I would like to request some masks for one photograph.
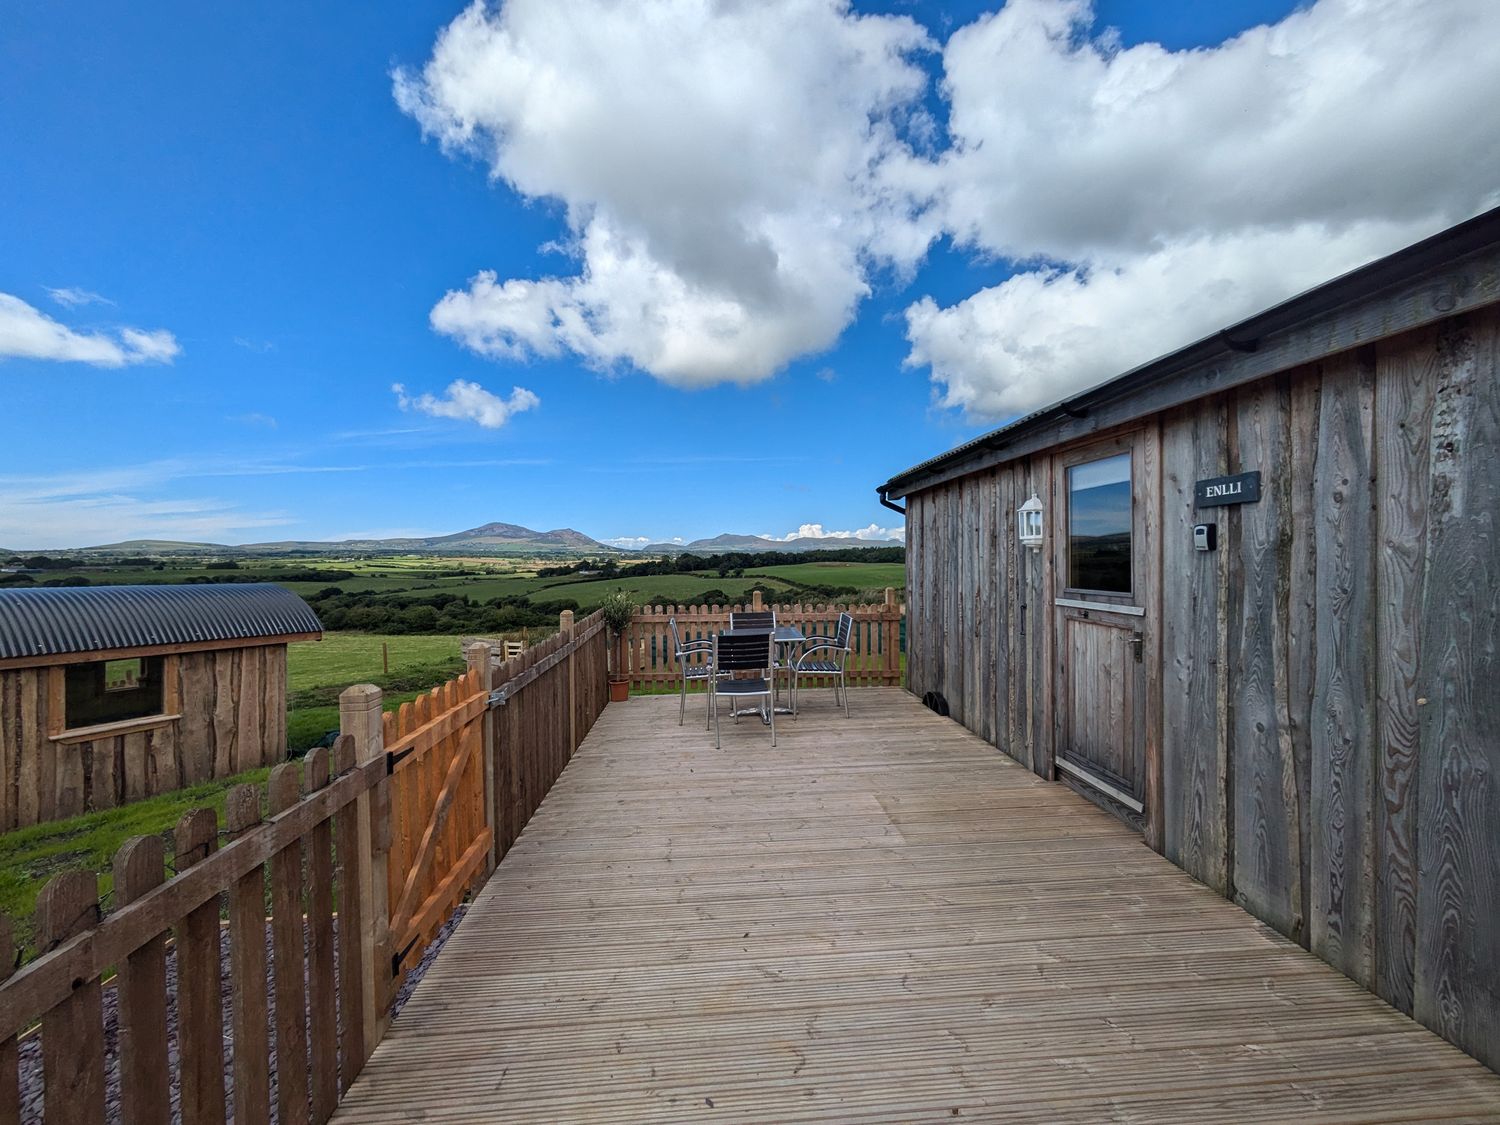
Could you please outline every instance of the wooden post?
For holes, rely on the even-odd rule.
[[[382,652],[383,674],[389,676],[388,642],[382,642]]]
[[[18,1063],[19,1053],[15,1036],[10,1036],[0,1041],[0,1122],[4,1125],[19,1125],[21,1118]],[[5,981],[16,971],[16,952],[10,920],[4,915],[0,915],[0,984]],[[165,1045],[165,1022],[163,1018],[162,1040]]]
[[[752,590],[752,600],[751,609],[758,612],[763,610],[763,599],[762,592],[758,589]]]
[[[363,963],[370,969],[363,986],[364,1049],[367,1056],[377,1046],[388,1024],[387,997],[390,967],[387,857],[390,839],[388,780],[383,780],[356,800],[360,850],[370,859],[361,872],[360,903]],[[357,761],[361,764],[383,757],[382,692],[371,684],[347,687],[340,695],[340,731],[353,737]]]
[[[499,862],[499,829],[495,815],[495,745],[493,716],[486,710],[481,719],[482,729],[483,810],[484,822],[491,832],[491,841],[486,868],[487,872],[492,872]],[[492,678],[491,669],[492,665],[490,645],[482,642],[475,642],[466,648],[465,655],[469,671],[478,673],[477,679],[481,689],[487,694],[491,690]]]
[[[884,597],[884,627],[885,666],[887,673],[881,680],[887,685],[901,686],[900,670],[899,621],[900,615],[894,588],[886,587]]]
[[[267,993],[266,884],[263,867],[257,866],[231,886],[229,897],[233,1029],[234,1117],[236,1124],[260,1125],[271,1118],[268,1058],[270,1036]],[[262,823],[259,787],[244,783],[231,788],[226,797],[226,829],[232,839],[244,835]],[[147,1097],[167,1108],[158,1091],[164,1087],[151,1083],[144,1091]],[[148,887],[161,881],[161,864],[159,855],[154,863],[156,880],[143,884]],[[162,1058],[162,1076],[164,1080],[167,1059]]]
[[[566,661],[568,744],[568,759],[577,750],[578,744],[576,729],[576,686],[573,654],[570,648]],[[573,642],[575,623],[574,611],[565,609],[560,614],[560,631],[564,639],[564,644],[571,646]]]
[[[226,1120],[219,905],[217,896],[188,913],[176,928],[179,1066],[183,1120],[220,1125]],[[197,809],[182,816],[174,831],[176,869],[179,873],[208,858],[217,848],[218,820],[213,809]]]
[[[42,1059],[46,1092],[46,1121],[72,1125],[105,1120],[105,1066],[100,982],[97,976],[78,983],[70,996],[42,1016]],[[54,877],[39,894],[35,914],[36,940],[39,950],[47,952],[95,926],[99,918],[97,880],[93,871],[68,871]],[[190,1070],[184,1069],[184,1105],[188,1104]],[[222,1119],[223,1101],[221,1092],[219,1111]]]

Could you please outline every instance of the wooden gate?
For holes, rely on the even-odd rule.
[[[476,668],[384,716],[384,740],[390,777],[389,793],[391,838],[387,871],[390,943],[396,987],[472,884],[481,876],[491,849],[492,834],[485,817],[484,725],[489,691],[482,670]]]

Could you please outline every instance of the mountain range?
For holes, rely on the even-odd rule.
[[[282,541],[237,545],[145,539],[68,549],[64,553],[112,555],[228,555],[351,554],[520,555],[636,554],[641,555],[694,553],[713,554],[741,551],[804,551],[901,545],[899,540],[861,540],[837,537],[803,537],[782,541],[751,535],[725,534],[688,543],[656,543],[629,552],[604,544],[570,527],[539,532],[516,524],[494,522],[443,536],[322,541]],[[10,551],[0,547],[0,556],[47,554],[43,551]]]
[[[902,546],[904,539],[868,540],[830,536],[813,536],[795,537],[788,540],[774,540],[759,536],[727,533],[711,538],[695,540],[689,543],[654,543],[642,547],[638,553],[645,555],[664,554],[720,554],[734,552],[751,552],[776,551],[797,553],[821,550]]]

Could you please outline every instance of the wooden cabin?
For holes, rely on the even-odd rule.
[[[288,642],[321,638],[321,624],[309,606],[293,593],[269,583],[8,589],[0,595],[0,831],[79,814],[281,761],[286,753],[286,659]]]
[[[1480,216],[890,478],[879,494],[908,519],[908,686],[1022,764],[1088,797],[1143,833],[1144,843],[1494,1068],[1500,1067],[1500,371],[1500,209]]]

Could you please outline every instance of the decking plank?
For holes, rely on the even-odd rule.
[[[1143,847],[1139,837],[1066,789],[1045,782],[897,689],[860,689],[849,721],[817,707],[778,727],[777,749],[753,721],[726,727],[723,751],[693,723],[677,726],[675,698],[640,698],[608,708],[474,904],[355,1084],[336,1119],[341,1122],[557,1120],[895,1121],[997,1115],[1010,1119],[1241,1120],[1500,1119],[1500,1078]]]

